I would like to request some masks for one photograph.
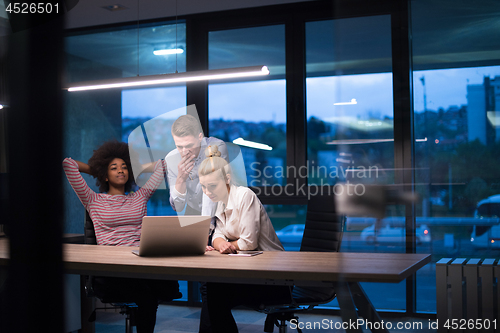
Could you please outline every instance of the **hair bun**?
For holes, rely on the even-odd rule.
[[[219,157],[221,156],[221,152],[218,150],[218,146],[216,145],[211,145],[206,148],[205,153],[206,157]]]

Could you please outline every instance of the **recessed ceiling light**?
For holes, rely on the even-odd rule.
[[[112,5],[105,6],[101,7],[103,8],[110,11],[116,11],[126,9],[128,9],[128,7],[126,7],[120,4],[114,4]]]

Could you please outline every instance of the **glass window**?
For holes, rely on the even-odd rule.
[[[177,39],[176,26],[172,24],[148,26],[141,25],[139,29],[135,26],[65,37],[65,49],[67,58],[66,75],[67,82],[105,79],[141,75],[150,75],[185,71],[185,24],[181,23],[177,25]],[[133,129],[151,119],[166,112],[186,106],[186,86],[182,85],[143,89],[99,91],[67,94],[65,111],[66,117],[64,129],[65,145],[65,155],[85,162],[92,155],[92,151],[105,141],[113,138],[127,142],[128,136]],[[82,233],[81,218],[76,218],[83,215],[83,207],[75,196],[66,196],[65,210],[66,218],[65,232]],[[169,194],[168,190],[157,190],[148,202],[148,215],[176,215],[169,203]],[[182,53],[166,55],[155,55],[154,51],[178,48]],[[180,289],[183,294],[182,300],[187,300],[187,281],[179,281]],[[94,178],[84,174],[87,183],[97,191]],[[67,183],[64,191],[73,192]],[[172,140],[168,136],[159,140]]]
[[[416,224],[428,226],[431,236],[431,242],[417,244],[417,252],[432,253],[432,262],[417,272],[417,311],[436,311],[435,296],[435,263],[442,258],[475,258],[498,257],[500,253],[500,232],[498,208],[500,201],[500,172],[497,166],[500,153],[500,123],[498,119],[500,108],[500,64],[499,60],[500,42],[492,35],[498,23],[495,18],[500,11],[500,4],[490,2],[472,7],[465,1],[455,2],[451,8],[446,2],[425,1],[412,1],[413,61],[415,69],[413,73],[416,182],[416,188],[422,199],[417,206]]]
[[[307,208],[307,205],[264,205],[279,239],[286,251],[299,251],[301,244],[304,231]]]
[[[392,85],[391,24],[389,16],[366,17],[319,21],[306,23],[306,59],[307,159],[309,186],[334,185],[339,182],[365,185],[370,184],[394,184],[394,118]],[[371,217],[348,216],[340,251],[353,252],[405,252],[404,207],[393,206],[387,209],[386,218],[378,219]],[[405,310],[405,281],[396,285],[369,283],[362,284],[376,308]],[[329,305],[337,306],[336,300]],[[395,295],[388,299],[387,294]]]
[[[122,142],[128,142],[128,138],[131,132],[139,126],[143,125],[148,121],[156,117],[161,116],[161,121],[163,130],[154,130],[147,135],[149,146],[162,153],[154,153],[155,156],[165,156],[167,151],[168,152],[176,148],[171,135],[170,130],[173,123],[181,114],[175,110],[181,109],[185,115],[186,95],[186,85],[155,88],[124,90],[122,92]],[[165,191],[163,188],[158,189],[149,200],[147,205],[148,215],[164,216],[171,215],[178,215],[171,206],[169,200],[169,190],[167,186]],[[137,184],[144,184],[151,174],[146,173],[139,176],[137,180]]]
[[[161,24],[155,23],[105,29],[90,31],[83,34],[76,34],[65,37],[66,66],[66,82],[106,79],[140,75],[150,75],[185,71],[186,48],[185,43],[185,23],[173,24]],[[113,89],[98,91],[65,93],[65,124],[64,129],[65,155],[80,160],[87,161],[98,146],[104,142],[113,138],[127,142],[129,132],[157,115],[186,106],[186,88],[184,84],[167,87],[125,90]],[[68,196],[66,204],[66,232],[76,233],[81,232],[81,222],[74,217],[82,213],[83,208],[76,197]],[[148,215],[171,215],[173,212],[168,201],[168,190],[158,190],[148,203]],[[164,55],[156,55],[154,51],[178,49],[180,53]],[[96,190],[95,181],[91,176],[83,175],[88,184]],[[169,137],[155,139],[164,141],[167,146]],[[72,191],[68,184],[64,191]]]
[[[432,253],[435,260],[446,257],[497,257],[500,253],[500,247],[496,244],[500,238],[500,233],[498,207],[500,203],[500,173],[497,166],[500,149],[499,138],[495,116],[499,109],[494,97],[496,86],[500,87],[500,66],[458,68],[422,71],[414,71],[414,116],[416,140],[415,146],[416,162],[416,189],[423,199],[417,206],[417,225],[429,227],[432,239],[430,244],[417,244],[419,252]],[[418,274],[423,278],[416,281],[420,284],[427,283],[423,289],[435,289],[435,261],[426,269],[421,269]],[[433,294],[418,294],[418,311],[435,311],[435,303]]]
[[[307,105],[307,142],[309,169],[309,184],[321,185],[334,184],[339,181],[387,183],[391,181],[392,174],[386,170],[394,167],[393,136],[393,109],[391,64],[390,19],[386,16],[333,20],[306,23],[306,47],[307,77],[306,81]],[[365,170],[370,171],[370,167],[373,173],[355,172]]]
[[[186,66],[186,48],[185,23],[176,24],[139,25],[132,25],[127,27],[108,29],[101,31],[69,36],[65,38],[65,50],[68,61],[66,82],[72,82],[101,79],[107,79],[140,75],[149,75],[173,73],[177,70],[184,73]],[[182,53],[172,53],[176,50]],[[161,54],[162,51],[168,54]]]
[[[233,68],[240,67],[263,65],[268,67],[272,76],[281,75],[285,75],[285,29],[284,25],[271,25],[258,27],[213,31],[209,32],[209,69]]]
[[[247,176],[247,182],[249,186],[262,186],[286,183],[282,170],[286,167],[286,83],[284,79],[285,58],[284,25],[269,26],[209,32],[209,69],[267,65],[271,74],[263,80],[248,80],[235,82],[209,83],[209,131],[210,135],[225,141],[241,145],[241,150],[244,158]]]

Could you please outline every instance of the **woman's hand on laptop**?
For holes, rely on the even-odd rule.
[[[211,251],[216,250],[211,246],[207,245],[206,247],[206,251]]]

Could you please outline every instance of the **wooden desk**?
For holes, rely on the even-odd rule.
[[[381,321],[373,306],[364,293],[358,282],[380,282],[397,283],[410,276],[430,261],[432,257],[428,254],[359,253],[305,252],[268,252],[252,257],[235,257],[220,254],[214,251],[201,256],[172,257],[164,258],[143,258],[132,254],[133,247],[118,247],[77,244],[63,244],[65,273],[85,275],[185,280],[192,281],[222,282],[283,285],[334,285],[341,310],[343,321],[356,321],[358,317],[356,305],[367,321]],[[8,248],[6,240],[0,238],[0,265],[6,265],[8,261]],[[347,332],[362,332],[362,329],[348,329]],[[378,330],[382,332],[389,332],[386,330]]]

